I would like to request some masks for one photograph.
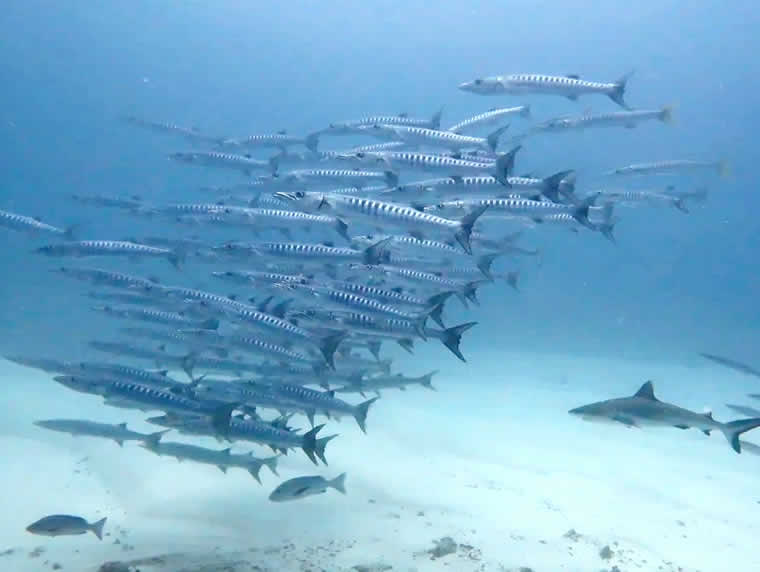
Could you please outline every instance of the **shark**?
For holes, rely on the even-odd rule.
[[[735,452],[741,453],[740,435],[760,426],[760,418],[748,418],[723,423],[714,419],[711,413],[697,413],[657,399],[654,393],[653,383],[647,380],[633,396],[606,400],[578,407],[569,411],[571,415],[579,416],[586,420],[597,422],[609,422],[618,423],[631,427],[658,426],[668,426],[682,429],[697,428],[708,436],[714,430],[721,431]]]

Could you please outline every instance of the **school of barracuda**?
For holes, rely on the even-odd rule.
[[[537,253],[516,243],[527,233],[558,225],[611,240],[621,206],[662,205],[688,211],[688,204],[705,200],[705,189],[611,188],[583,192],[572,165],[546,165],[549,176],[538,178],[515,175],[522,147],[507,142],[505,134],[518,132],[513,125],[529,125],[534,111],[528,103],[485,110],[473,96],[476,114],[444,128],[441,110],[428,119],[399,115],[375,115],[333,123],[304,137],[280,133],[219,137],[190,128],[129,117],[126,123],[157,134],[182,137],[190,148],[171,153],[167,169],[193,168],[240,172],[240,184],[195,189],[199,201],[158,205],[135,197],[76,195],[72,199],[91,208],[117,209],[123,217],[140,217],[155,225],[155,236],[115,237],[80,237],[80,228],[60,228],[25,215],[0,211],[0,221],[5,228],[51,238],[37,253],[61,260],[52,271],[64,279],[78,280],[92,301],[92,310],[113,318],[114,330],[89,341],[90,347],[111,358],[95,362],[59,361],[33,356],[9,356],[13,361],[49,372],[57,382],[77,392],[102,397],[105,405],[161,414],[147,420],[165,429],[148,435],[129,430],[125,425],[70,419],[37,420],[37,425],[51,430],[138,443],[155,454],[248,471],[258,480],[263,465],[277,476],[277,455],[301,448],[311,462],[327,464],[327,446],[336,435],[323,429],[341,417],[352,418],[365,434],[373,415],[384,415],[381,391],[418,385],[432,390],[434,372],[414,377],[395,371],[392,359],[382,356],[390,343],[412,353],[419,342],[440,343],[452,355],[465,362],[463,337],[477,322],[452,323],[446,317],[448,304],[478,305],[477,290],[487,286],[518,290],[515,258]],[[585,81],[576,76],[527,75],[487,77],[460,84],[461,91],[492,96],[554,95],[571,99],[606,95],[622,109],[595,115],[589,113],[542,122],[512,138],[513,143],[539,133],[607,127],[656,129],[671,119],[672,109],[631,109],[624,98],[628,75],[615,82]],[[653,157],[653,162],[614,167],[607,175],[614,177],[687,171],[724,172],[724,163]],[[223,442],[246,442],[271,448],[276,456],[261,457],[166,440],[165,433],[172,430],[191,436],[212,436]],[[171,283],[140,274],[139,258],[163,258],[175,268]],[[213,278],[214,291],[197,290],[182,284],[200,273]],[[129,272],[94,262],[110,256],[127,260]],[[347,138],[362,146],[324,150],[329,141],[345,142]],[[203,238],[208,227],[228,237],[221,242]]]

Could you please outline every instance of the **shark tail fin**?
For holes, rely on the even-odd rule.
[[[107,520],[107,517],[105,517],[100,520],[90,525],[90,530],[96,535],[99,540],[102,540],[103,534],[103,528]]]
[[[345,484],[346,474],[347,473],[343,473],[334,479],[328,482],[328,486],[329,486],[337,490],[342,494],[346,494]]]
[[[375,397],[357,405],[354,410],[354,416],[358,425],[362,431],[366,434],[366,418],[368,413],[369,407],[379,398]]]
[[[755,428],[760,427],[760,418],[748,418],[750,419],[745,419],[728,422],[724,424],[720,427],[724,435],[736,453],[741,453],[741,445],[739,439],[740,435]]]

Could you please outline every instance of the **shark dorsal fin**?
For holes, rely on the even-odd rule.
[[[121,423],[119,423],[118,426],[121,429],[126,429],[127,427],[127,423],[125,422]]]
[[[701,414],[709,420],[714,420],[712,411],[707,411]]]
[[[651,381],[648,381],[641,386],[641,387],[634,395],[634,397],[656,401],[653,389],[653,385]]]

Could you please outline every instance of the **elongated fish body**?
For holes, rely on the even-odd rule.
[[[464,159],[443,155],[407,151],[363,152],[352,153],[345,156],[346,160],[353,160],[376,165],[380,164],[393,169],[406,168],[441,173],[448,176],[457,175],[494,175],[503,185],[508,186],[507,177],[512,174],[515,156],[521,147],[517,146],[507,153],[499,155],[495,162],[487,162]]]
[[[249,352],[276,358],[287,361],[312,363],[315,359],[305,354],[278,344],[264,338],[255,337],[250,335],[221,335],[211,330],[196,329],[194,330],[182,330],[182,333],[201,342],[205,342],[213,347],[234,347]]]
[[[6,228],[12,230],[26,232],[32,234],[38,234],[55,235],[66,238],[71,238],[72,230],[59,228],[40,221],[35,218],[0,210],[0,227]]]
[[[179,268],[182,258],[180,254],[169,249],[150,246],[127,241],[95,240],[64,242],[53,245],[43,246],[35,251],[39,253],[55,257],[81,257],[104,256],[124,256],[134,258],[166,258],[175,268]]]
[[[655,162],[634,164],[616,169],[607,173],[609,175],[629,176],[634,175],[667,174],[674,174],[704,171],[713,171],[723,176],[727,175],[728,171],[728,165],[723,161],[669,160]]]
[[[304,284],[309,282],[308,276],[301,274],[290,274],[262,271],[224,271],[222,272],[212,272],[212,276],[227,281],[238,284],[271,285],[288,284],[292,283],[297,284]]]
[[[86,420],[64,419],[34,421],[34,425],[50,430],[67,433],[73,436],[82,436],[99,437],[113,440],[121,446],[126,441],[143,441],[151,436],[149,435],[129,430],[126,423],[112,424],[100,423]]]
[[[169,155],[169,159],[182,163],[206,167],[222,168],[236,170],[240,171],[244,174],[250,176],[255,171],[259,171],[263,170],[275,172],[277,167],[270,162],[262,160],[254,159],[244,155],[240,155],[211,151],[205,152],[179,152]]]
[[[454,150],[459,150],[465,148],[475,148],[494,151],[498,145],[499,136],[505,131],[506,127],[501,128],[485,138],[468,136],[449,131],[435,130],[417,127],[409,127],[378,124],[374,126],[375,130],[385,134],[392,138],[399,139],[409,144],[439,147]]]
[[[408,148],[412,145],[406,141],[388,141],[382,143],[358,146],[354,147],[347,151],[339,153],[338,156],[348,153],[367,152],[371,152],[394,151]]]
[[[587,114],[576,117],[567,117],[552,119],[534,128],[533,132],[559,132],[601,127],[613,127],[634,128],[639,124],[647,121],[656,120],[666,123],[672,123],[672,107],[666,106],[659,110],[632,110],[603,113]]]
[[[76,267],[62,267],[53,270],[53,272],[82,281],[88,282],[94,285],[111,287],[116,288],[140,290],[146,291],[151,289],[157,285],[157,281],[153,279],[139,277],[103,269]]]
[[[688,212],[681,197],[663,192],[640,190],[603,190],[599,196],[600,202],[610,202],[632,206],[643,205],[659,206],[661,205],[673,207],[683,211]]]
[[[118,364],[99,362],[77,362],[75,368],[69,372],[73,375],[101,378],[109,380],[116,380],[131,381],[142,384],[153,385],[160,388],[179,389],[186,386],[165,374],[168,372],[155,372]]]
[[[214,249],[218,251],[237,256],[248,257],[260,257],[284,260],[289,262],[316,263],[355,263],[376,264],[387,259],[387,254],[384,249],[385,241],[380,241],[363,250],[356,250],[352,248],[328,246],[323,244],[313,243],[283,242],[261,242],[253,244],[231,242]]]
[[[394,186],[399,182],[396,174],[390,170],[382,171],[367,171],[359,169],[304,169],[286,172],[279,179],[285,184],[291,185],[306,184],[343,184],[347,183],[361,188],[375,181],[382,181],[388,186]]]
[[[284,384],[273,385],[272,391],[309,409],[326,412],[332,415],[339,415],[346,414],[354,417],[362,431],[366,433],[366,418],[368,409],[377,398],[372,399],[355,406],[335,397],[333,392],[324,392],[304,387],[300,385]]]
[[[302,435],[292,431],[277,428],[268,423],[252,419],[243,419],[232,417],[229,423],[228,434],[224,437],[230,441],[246,441],[266,445],[276,451],[286,452],[290,449],[301,448],[313,463],[317,464],[317,456],[326,464],[325,453],[325,448],[327,444],[334,436],[317,439],[317,434],[325,425],[319,425]],[[206,418],[198,417],[185,417],[177,419],[150,418],[150,421],[174,428],[181,433],[199,435],[213,435],[214,429]]]
[[[181,136],[187,139],[195,141],[203,141],[208,142],[215,141],[213,137],[203,135],[197,127],[186,127],[167,122],[157,122],[145,120],[134,116],[129,116],[125,118],[128,123],[151,131],[155,133]]]
[[[136,212],[141,212],[145,205],[139,197],[114,197],[102,195],[84,195],[72,194],[71,198],[81,204],[100,207],[115,208]]]
[[[433,371],[420,377],[408,377],[401,374],[390,375],[388,374],[379,374],[364,378],[346,386],[336,389],[336,393],[362,393],[368,391],[373,391],[377,392],[381,389],[395,388],[400,390],[404,390],[411,385],[420,385],[429,389],[434,389],[431,382],[432,378],[439,371]]]
[[[514,74],[510,75],[479,78],[459,85],[460,90],[481,95],[514,95],[537,94],[562,96],[575,101],[580,95],[591,94],[602,94],[606,95],[621,107],[627,108],[624,98],[626,84],[631,74],[622,77],[615,82],[609,83],[583,80],[576,75],[558,76],[535,74]]]
[[[430,129],[439,129],[442,114],[442,110],[433,115],[430,119],[418,119],[409,117],[405,114],[393,115],[380,115],[370,116],[356,120],[345,121],[330,124],[327,128],[320,133],[331,135],[354,135],[362,132],[362,129],[370,128],[377,124],[427,128]]]
[[[238,221],[264,228],[268,227],[288,228],[317,228],[322,227],[333,230],[348,241],[348,237],[346,233],[347,225],[341,220],[329,215],[314,214],[297,211],[281,209],[234,207],[227,207],[223,212]]]
[[[145,410],[157,410],[182,414],[213,414],[221,405],[217,402],[210,402],[197,400],[168,390],[164,390],[153,386],[131,382],[115,380],[106,386],[104,397],[108,400],[114,398],[120,402],[131,402]]]
[[[452,220],[422,212],[412,207],[391,203],[384,202],[369,198],[337,195],[330,196],[323,194],[318,196],[302,193],[291,197],[302,202],[306,208],[322,208],[327,206],[340,216],[344,215],[353,219],[360,217],[379,226],[401,228],[407,230],[430,231],[449,234],[453,235],[467,253],[471,253],[469,237],[477,219],[485,209],[475,209],[460,220]]]
[[[251,149],[272,148],[284,149],[296,145],[303,145],[312,150],[316,151],[318,143],[318,135],[314,134],[304,137],[293,136],[286,133],[276,133],[272,134],[253,135],[243,138],[236,139],[234,138],[221,140],[220,145],[227,147],[242,147]]]
[[[450,127],[448,131],[455,133],[462,133],[470,131],[474,131],[480,128],[493,125],[498,124],[511,117],[517,115],[524,118],[531,117],[529,104],[520,106],[505,108],[494,108],[486,112],[468,118]]]
[[[421,328],[427,317],[427,313],[413,312],[397,308],[389,304],[351,292],[325,286],[311,285],[302,285],[290,290],[307,300],[314,300],[322,307],[329,307],[385,316],[391,316],[412,321],[419,321]]]
[[[135,308],[106,305],[94,306],[95,310],[103,312],[108,315],[119,318],[128,319],[164,325],[189,328],[191,327],[200,326],[200,323],[188,318],[181,313],[141,308]],[[206,325],[213,329],[218,326],[218,322],[211,322]]]

